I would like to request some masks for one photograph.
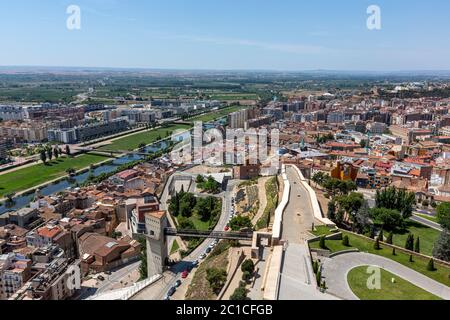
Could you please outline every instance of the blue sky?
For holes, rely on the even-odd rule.
[[[0,65],[78,66],[97,67],[135,67],[181,69],[230,69],[309,70],[315,69],[388,71],[405,70],[450,70],[450,0],[313,0],[69,0],[0,0]],[[366,28],[367,6],[377,4],[381,8],[382,30],[370,31]],[[81,30],[69,31],[66,27],[66,7],[76,3],[81,9]]]

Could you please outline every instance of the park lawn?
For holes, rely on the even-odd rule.
[[[197,230],[202,231],[208,231],[210,227],[210,221],[203,221],[195,214],[194,214],[188,219],[191,220]]]
[[[442,299],[389,272],[381,268],[381,289],[375,289],[371,290],[367,288],[367,281],[371,275],[367,273],[368,266],[362,266],[354,269],[349,272],[347,280],[351,289],[356,296],[362,300],[442,300]],[[395,283],[392,283],[392,278],[395,278]]]
[[[239,106],[232,106],[230,107],[224,108],[217,111],[197,116],[194,117],[189,119],[189,121],[194,122],[194,121],[207,122],[214,121],[226,116],[231,113],[241,110],[246,108],[247,107]]]
[[[360,236],[342,231],[344,237],[346,234],[349,238],[349,247],[342,245],[342,240],[326,240],[325,245],[332,253],[334,253],[350,249],[357,249],[361,252],[365,252],[378,255],[395,261],[445,285],[450,286],[450,268],[442,266],[436,263],[435,264],[436,271],[428,271],[427,266],[430,259],[418,256],[414,256],[413,261],[415,262],[409,262],[409,254],[397,250],[396,255],[392,255],[393,250],[389,247],[380,244],[380,250],[374,250],[374,241]],[[319,241],[311,242],[309,246],[313,249],[319,248]]]
[[[315,226],[315,230],[311,232],[316,236],[327,236],[332,234],[331,229],[328,227],[324,225],[320,226]]]
[[[46,165],[42,164],[38,164],[1,175],[0,176],[0,197],[3,197],[8,194],[15,193],[29,189],[58,178],[67,175],[66,170],[70,168],[77,170],[89,167],[90,165],[105,161],[107,158],[95,155],[82,155],[77,157],[71,158],[64,157],[54,160]]]
[[[133,151],[139,148],[139,144],[143,143],[146,145],[156,142],[158,137],[165,138],[169,137],[175,130],[179,129],[183,130],[187,130],[191,127],[187,125],[171,125],[165,128],[160,128],[143,132],[142,132],[125,137],[117,139],[110,144],[102,147],[97,150],[102,151],[102,150],[121,151]]]
[[[326,240],[325,245],[326,243],[326,249],[330,250],[333,253],[339,252],[351,249],[355,249],[351,245],[347,247],[342,244],[342,240]],[[319,245],[319,241],[315,241],[310,243],[310,248],[313,249],[321,249]]]
[[[430,256],[432,255],[433,247],[436,241],[440,234],[439,231],[408,219],[407,224],[407,231],[398,231],[394,233],[393,239],[394,245],[401,247],[405,247],[406,240],[409,233],[413,234],[415,240],[418,236],[420,239],[420,253]],[[385,236],[387,236],[387,232],[385,232]]]

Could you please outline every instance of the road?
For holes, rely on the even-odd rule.
[[[359,300],[349,287],[347,280],[348,273],[354,268],[362,266],[377,266],[386,270],[437,296],[447,300],[450,300],[450,288],[434,280],[423,275],[392,260],[379,256],[366,253],[347,253],[331,258],[323,258],[323,270],[322,274],[327,284],[329,292],[347,300]]]
[[[424,225],[439,231],[442,232],[443,230],[443,228],[437,223],[421,217],[417,215],[413,215],[410,219],[413,221],[417,222]]]
[[[163,274],[163,279],[156,284],[145,289],[131,299],[134,300],[163,300],[170,288],[174,285],[177,280],[181,280],[181,273],[186,270],[193,261],[197,260],[200,255],[204,253],[214,240],[212,239],[207,239],[201,244],[188,256],[178,263],[173,266]],[[228,182],[227,190],[220,195],[223,200],[222,213],[214,231],[223,231],[229,221],[229,217],[231,210],[231,201],[233,190],[240,182],[233,180]],[[162,197],[161,201],[163,201]]]
[[[334,299],[334,297],[320,293],[316,286],[315,277],[312,267],[309,254],[309,249],[306,242],[312,236],[307,232],[312,229],[312,225],[315,220],[310,198],[308,193],[301,183],[298,173],[291,166],[287,166],[286,173],[291,185],[291,192],[289,202],[285,210],[283,218],[282,239],[288,241],[282,263],[278,297],[279,300],[313,300]]]

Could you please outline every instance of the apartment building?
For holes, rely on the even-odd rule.
[[[31,276],[31,267],[32,261],[20,255],[13,253],[2,255],[0,257],[0,300],[4,300],[8,299],[17,291],[18,291]]]
[[[0,137],[9,138],[14,140],[17,142],[28,142],[33,143],[46,141],[48,137],[47,132],[48,129],[46,123],[34,122],[25,122],[9,121],[1,124],[0,129]]]

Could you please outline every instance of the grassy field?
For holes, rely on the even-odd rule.
[[[435,264],[436,270],[434,271],[428,271],[427,267],[429,259],[417,256],[414,255],[413,262],[409,262],[409,254],[397,250],[395,257],[392,253],[392,248],[380,244],[381,250],[374,250],[374,241],[343,231],[343,236],[348,235],[350,247],[347,247],[342,244],[342,240],[325,240],[326,247],[333,253],[355,248],[362,252],[379,255],[395,261],[420,273],[448,286],[450,286],[450,268]],[[319,242],[317,241],[310,244],[311,249],[319,248]]]
[[[367,288],[367,280],[372,275],[367,273],[368,266],[363,266],[351,270],[347,279],[350,286],[355,295],[362,300],[441,300],[440,298],[387,271],[383,269],[381,271],[381,289],[375,289],[371,290]],[[395,278],[395,283],[392,283],[392,278]]]
[[[189,129],[189,125],[170,125],[169,127],[152,130],[143,132],[125,137],[119,139],[114,141],[110,144],[100,148],[98,150],[103,151],[101,150],[124,151],[132,151],[138,149],[140,144],[143,143],[147,145],[157,141],[159,137],[161,138],[165,138],[171,135],[174,130],[180,129],[185,130]]]
[[[331,229],[329,227],[322,225],[324,226],[315,226],[315,230],[312,233],[317,236],[323,236],[321,235],[327,236],[332,234]]]
[[[407,231],[399,232],[394,233],[393,240],[394,244],[400,247],[404,247],[408,234],[409,233],[413,234],[415,238],[420,237],[420,252],[431,257],[432,253],[434,244],[439,236],[440,232],[436,230],[413,221],[409,220],[407,222]],[[386,231],[385,233],[386,237],[387,235]]]
[[[0,176],[0,196],[3,197],[10,193],[15,193],[26,190],[44,183],[66,175],[66,169],[72,168],[78,170],[88,167],[92,164],[95,164],[107,160],[105,157],[92,155],[83,155],[73,158],[59,158],[58,160],[54,160],[46,165],[42,164],[38,164],[1,175]]]
[[[247,107],[239,106],[234,106],[226,108],[220,110],[216,112],[209,113],[191,118],[188,120],[192,122],[196,121],[207,122],[208,122],[217,120],[229,114],[246,108]]]

